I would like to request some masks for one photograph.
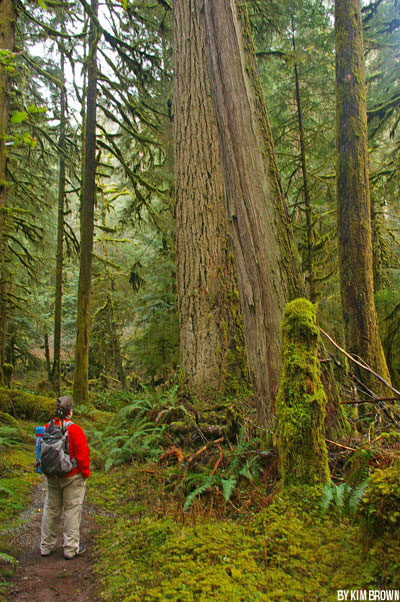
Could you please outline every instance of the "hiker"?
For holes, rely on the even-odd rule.
[[[90,476],[89,449],[85,435],[81,427],[71,421],[73,404],[73,399],[67,395],[57,400],[55,411],[56,417],[46,425],[46,431],[61,429],[67,431],[69,444],[69,456],[72,462],[72,470],[59,476],[47,476],[47,493],[42,517],[40,550],[41,556],[49,556],[56,548],[58,529],[62,510],[64,510],[64,525],[63,536],[64,558],[69,560],[84,553],[86,549],[85,545],[80,544],[80,525],[87,478]]]

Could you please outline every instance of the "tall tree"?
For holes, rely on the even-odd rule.
[[[75,402],[88,402],[89,397],[88,384],[89,351],[90,315],[90,302],[92,267],[94,220],[96,157],[96,107],[97,85],[97,33],[95,21],[98,10],[98,0],[91,0],[91,11],[93,15],[90,22],[88,68],[88,77],[86,109],[83,182],[81,202],[81,230],[80,253],[80,264],[77,307],[77,331],[75,351],[74,379],[73,394]]]
[[[363,38],[360,0],[335,0],[336,85],[337,119],[337,183],[339,264],[341,293],[346,343],[348,350],[363,360],[385,378],[390,379],[380,339],[374,299],[368,157],[367,119],[364,71]],[[383,387],[378,381],[364,373],[361,377],[371,389],[379,393]]]
[[[15,28],[17,15],[15,0],[2,0],[0,7],[0,48],[1,52],[0,61],[0,378],[2,374],[2,366],[5,361],[6,313],[6,305],[7,281],[3,263],[5,255],[6,240],[4,231],[6,210],[6,165],[7,161],[6,140],[9,122],[9,104],[10,70],[9,57],[14,50],[15,40]]]
[[[278,389],[281,369],[280,352],[280,325],[285,301],[304,292],[299,275],[295,245],[279,179],[266,107],[258,75],[246,4],[235,0],[205,1],[206,50],[210,74],[212,94],[217,120],[229,221],[237,269],[248,362],[255,393],[260,401],[260,417],[265,424],[272,424],[275,397]]]
[[[217,130],[206,63],[201,22],[202,0],[175,0],[174,5],[174,127],[177,257],[177,286],[180,327],[181,362],[190,392],[199,398],[208,399],[226,393],[233,384],[243,381],[246,370],[241,313],[237,291],[236,276],[227,221]]]
[[[60,125],[59,148],[59,176],[58,199],[57,239],[56,262],[55,302],[54,315],[54,336],[53,357],[52,378],[54,387],[58,397],[60,394],[60,372],[62,304],[64,248],[64,217],[65,195],[66,169],[65,163],[66,143],[66,100],[65,77],[65,62],[64,51],[61,49],[60,60],[60,67],[62,82],[62,87],[60,93]]]

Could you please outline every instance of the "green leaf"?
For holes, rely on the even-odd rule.
[[[27,107],[27,111],[31,114],[44,113],[47,111],[47,107],[37,107],[35,104],[31,104],[31,105]]]
[[[236,484],[237,480],[235,476],[231,475],[228,479],[221,479],[222,486],[223,490],[223,493],[225,501],[229,500],[232,494]]]
[[[11,119],[11,123],[16,124],[20,123],[27,120],[28,118],[28,113],[25,111],[15,111],[12,116]]]

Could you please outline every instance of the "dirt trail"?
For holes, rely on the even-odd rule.
[[[87,544],[88,549],[86,553],[81,556],[69,561],[65,560],[63,556],[61,526],[57,550],[50,557],[41,557],[39,552],[40,530],[43,504],[46,490],[45,482],[41,482],[34,491],[32,504],[23,516],[23,525],[14,534],[13,542],[19,562],[18,568],[10,592],[10,602],[97,602],[98,598],[95,592],[95,582],[92,572],[91,552],[94,526],[93,511],[85,501],[81,529],[81,541]]]

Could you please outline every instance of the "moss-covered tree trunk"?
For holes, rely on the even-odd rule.
[[[6,320],[7,286],[7,279],[5,267],[3,263],[6,254],[5,219],[6,195],[6,173],[7,153],[5,144],[8,131],[9,121],[9,103],[10,73],[3,62],[0,66],[0,379],[4,378],[1,367],[5,362]],[[14,51],[15,41],[15,29],[17,16],[15,0],[2,0],[0,6],[0,50]]]
[[[367,123],[361,8],[361,0],[335,0],[336,87],[337,117],[337,151],[338,157],[337,176],[338,232],[340,283],[346,343],[348,351],[363,359],[372,368],[386,379],[390,379],[380,339],[374,297],[369,185]],[[358,375],[367,386],[379,394],[384,392],[383,385],[371,375],[364,371]]]
[[[52,379],[54,388],[58,397],[60,394],[60,366],[61,344],[62,312],[63,280],[63,255],[64,233],[64,215],[66,170],[65,165],[66,141],[65,133],[66,127],[66,117],[65,113],[66,103],[66,91],[63,85],[60,95],[60,125],[59,148],[59,178],[58,201],[57,238],[56,263],[55,304],[54,313],[54,335],[53,356]],[[62,81],[64,85],[64,52],[61,49],[61,59],[60,63]]]
[[[96,55],[97,35],[95,25],[92,18],[90,26],[89,40],[90,52],[88,59],[88,80],[86,104],[85,136],[83,186],[81,204],[81,230],[80,253],[80,264],[77,307],[77,333],[75,351],[74,378],[73,395],[75,402],[89,402],[88,383],[89,350],[90,316],[90,304],[94,219],[96,156],[96,107],[97,85],[97,64]],[[93,12],[97,17],[98,5],[97,0],[92,0],[91,6]]]
[[[280,324],[285,301],[298,295],[303,289],[299,274],[293,236],[283,196],[274,154],[273,143],[264,99],[258,75],[249,21],[245,3],[234,0],[205,0],[206,48],[213,100],[217,120],[229,223],[237,269],[249,369],[260,408],[259,416],[264,424],[271,424],[281,368],[280,353]]]
[[[174,128],[177,250],[177,287],[180,324],[181,364],[190,393],[202,400],[209,400],[223,394],[246,378],[246,362],[242,329],[242,323],[231,244],[227,222],[217,131],[205,59],[201,21],[202,0],[174,0]]]
[[[309,300],[299,298],[287,304],[282,323],[282,376],[277,401],[278,435],[278,443],[280,474],[285,485],[302,484],[318,485],[327,482],[329,478],[328,456],[325,441],[325,417],[326,397],[320,376],[321,372],[318,351],[320,344],[319,331],[316,322],[316,308]]]

